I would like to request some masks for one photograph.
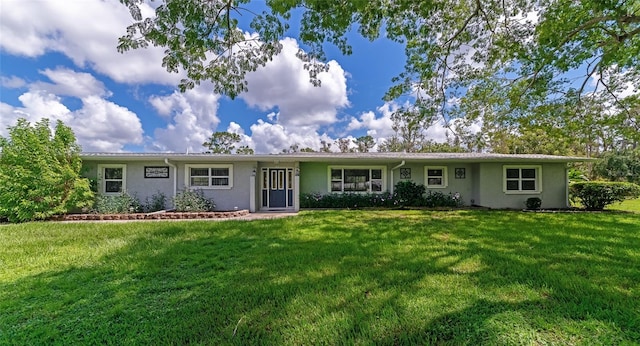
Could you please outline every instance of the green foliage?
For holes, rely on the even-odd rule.
[[[235,133],[225,132],[216,132],[211,135],[208,141],[204,142],[203,146],[207,148],[206,153],[221,154],[231,154],[234,150],[236,145],[241,139],[240,135]],[[242,153],[245,154],[249,148],[247,147],[242,147]]]
[[[166,208],[167,196],[159,191],[150,197],[147,197],[143,206],[143,212],[152,212],[164,210]]]
[[[211,211],[215,209],[215,204],[212,200],[205,197],[202,190],[183,190],[177,194],[174,198],[174,204],[176,211],[183,212],[204,212]]]
[[[540,209],[542,202],[542,201],[540,198],[536,197],[530,197],[532,198],[528,198],[525,203],[527,209],[532,210],[536,210]]]
[[[136,196],[132,195],[125,191],[124,191],[117,195],[97,195],[93,209],[94,212],[101,214],[125,214],[142,212],[143,208]]]
[[[421,204],[421,202],[426,191],[425,186],[421,184],[417,184],[412,181],[399,181],[394,187],[394,196],[399,204],[406,206],[413,206]]]
[[[19,119],[14,127],[9,127],[9,138],[0,138],[0,215],[12,222],[20,222],[46,219],[51,216],[66,213],[71,210],[90,206],[93,201],[93,196],[87,179],[80,177],[81,161],[79,156],[80,150],[72,130],[59,120],[52,135],[48,119],[44,119],[32,125],[24,119]]]
[[[640,197],[640,186],[636,184],[624,182],[584,181],[586,182],[575,182],[570,184],[570,193],[574,199],[576,197],[587,210],[602,210],[608,205],[628,199]]]
[[[615,181],[625,181],[640,184],[640,149],[630,150],[613,151],[604,153],[594,166],[594,173],[599,176],[605,179]]]
[[[416,207],[436,208],[445,207],[457,208],[463,205],[458,194],[445,194],[441,192],[436,192],[430,191],[424,195],[424,185],[408,184],[401,184],[401,192],[396,191],[392,194],[388,192],[363,194],[359,193],[333,193],[329,194],[311,193],[302,193],[300,196],[300,208],[334,208],[338,209],[379,208]]]
[[[493,138],[485,129],[504,129],[506,134],[546,133],[539,148],[546,152],[568,152],[591,153],[601,147],[608,148],[619,135],[638,144],[637,106],[638,96],[622,96],[625,89],[640,82],[640,17],[637,1],[536,1],[520,0],[454,1],[359,1],[267,0],[264,12],[254,13],[245,6],[250,0],[231,1],[163,0],[152,15],[144,19],[140,7],[144,0],[121,0],[130,10],[134,21],[119,41],[118,50],[122,51],[156,45],[166,49],[162,64],[170,72],[186,71],[187,77],[179,83],[182,90],[192,88],[203,80],[212,81],[215,92],[234,97],[247,90],[246,74],[263,66],[282,50],[279,41],[287,32],[292,18],[300,18],[298,40],[308,49],[297,54],[309,71],[310,83],[320,85],[318,74],[327,70],[325,44],[332,43],[344,56],[354,53],[348,38],[356,30],[364,39],[375,40],[381,37],[403,44],[406,57],[405,69],[392,80],[393,84],[384,96],[387,101],[401,99],[408,94],[415,95],[415,101],[393,112],[414,120],[405,123],[408,133],[398,133],[399,141],[386,144],[414,152],[414,128],[420,131],[438,121],[447,126],[456,137],[454,147],[480,151],[485,146],[528,151],[537,149],[519,138],[507,139],[508,143],[499,143],[500,136]],[[467,136],[460,123],[469,128],[476,120],[481,120],[488,136]],[[247,19],[254,37],[245,37]],[[595,89],[590,85],[589,80],[597,80]],[[463,118],[463,122],[451,122],[456,118]]]

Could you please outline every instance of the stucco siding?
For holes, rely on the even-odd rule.
[[[524,208],[527,199],[533,197],[537,197],[542,199],[542,208],[566,208],[566,187],[567,181],[565,164],[549,163],[539,164],[529,162],[521,164],[523,166],[540,166],[542,173],[540,178],[541,180],[540,192],[530,193],[516,193],[510,194],[504,192],[504,163],[483,163],[479,165],[479,182],[476,186],[479,190],[479,197],[476,204],[483,206],[494,208],[512,208],[517,209]],[[508,166],[518,166],[518,164],[509,163]]]

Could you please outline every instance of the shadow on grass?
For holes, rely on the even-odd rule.
[[[640,342],[640,308],[638,258],[640,243],[636,219],[600,214],[571,214],[543,215],[502,212],[354,212],[314,212],[292,219],[214,223],[159,223],[147,226],[150,232],[94,264],[54,271],[0,285],[5,327],[0,327],[0,343],[31,344],[35,343],[200,344],[409,344],[530,344],[537,343],[582,344],[608,344]]]

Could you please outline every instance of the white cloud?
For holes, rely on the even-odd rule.
[[[128,9],[116,0],[85,0],[81,2],[69,2],[62,6],[58,1],[39,1],[3,0],[0,16],[0,31],[2,35],[0,42],[0,48],[10,54],[31,57],[37,57],[51,51],[61,53],[72,59],[77,66],[82,67],[90,66],[95,70],[108,76],[117,82],[130,83],[152,82],[175,85],[179,79],[178,75],[168,73],[161,65],[163,50],[158,47],[151,47],[121,54],[116,51],[119,37],[125,34],[127,25],[131,24],[132,20]],[[147,14],[152,12],[148,5],[142,4],[143,10]]]
[[[38,82],[34,83],[31,87],[32,89],[45,90],[50,93],[58,95],[71,96],[81,98],[91,96],[101,96],[110,97],[112,93],[107,90],[102,82],[98,80],[92,75],[88,73],[76,72],[66,68],[60,67],[54,70],[48,69],[40,72],[49,78],[54,83]]]
[[[251,125],[251,139],[254,144],[253,147],[256,153],[279,153],[293,145],[297,145],[299,149],[308,147],[318,151],[321,146],[321,141],[325,141],[332,144],[335,140],[324,134],[320,135],[313,127],[296,127],[293,131],[279,124],[272,124],[259,119],[256,124]]]
[[[153,96],[149,100],[159,113],[170,116],[170,123],[164,128],[159,128],[154,131],[154,141],[151,150],[185,152],[200,152],[204,149],[202,145],[212,134],[220,121],[216,114],[218,106],[219,96],[212,93],[212,86],[208,83],[204,83],[184,93],[175,92],[168,96]]]
[[[2,103],[0,122],[0,135],[6,135],[6,127],[15,125],[17,118],[24,118],[33,123],[48,117],[52,125],[59,119],[74,130],[78,143],[82,146],[84,151],[122,151],[125,145],[141,143],[142,137],[142,129],[140,121],[136,115],[127,109],[96,96],[89,96],[82,99],[82,108],[72,112],[63,104],[58,96],[41,90],[31,90],[18,97],[24,107],[15,107]]]
[[[11,89],[20,88],[26,86],[26,82],[23,79],[16,76],[6,77],[4,76],[0,76],[0,85],[3,87]]]
[[[283,48],[280,54],[276,56],[264,67],[247,75],[247,79],[249,91],[239,96],[249,105],[265,111],[278,107],[278,123],[285,125],[302,126],[320,126],[335,123],[338,109],[350,105],[347,96],[346,78],[345,73],[341,66],[335,61],[329,62],[329,71],[320,73],[318,77],[322,82],[322,87],[314,87],[309,81],[308,71],[304,69],[304,63],[296,57],[299,47],[297,41],[288,37],[281,41]]]

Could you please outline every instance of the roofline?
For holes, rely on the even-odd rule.
[[[594,158],[571,156],[564,156],[529,154],[502,154],[480,153],[393,153],[387,152],[381,153],[377,152],[367,153],[308,153],[240,155],[236,154],[215,154],[195,153],[191,154],[171,153],[96,153],[86,152],[79,155],[85,161],[162,161],[166,159],[178,162],[202,162],[206,161],[261,162],[335,162],[359,160],[370,162],[387,162],[395,160],[417,161],[444,162],[531,162],[583,162],[594,161]]]

